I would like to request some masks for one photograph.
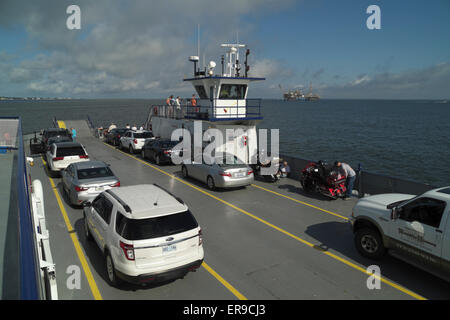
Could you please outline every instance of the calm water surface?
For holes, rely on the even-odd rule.
[[[450,103],[442,103],[434,101],[344,100],[323,100],[315,102],[286,102],[278,100],[263,100],[262,110],[264,119],[257,127],[264,128],[280,128],[280,153],[315,160],[322,159],[332,161],[339,159],[346,162],[356,168],[360,162],[365,170],[435,185],[450,185]],[[0,116],[21,116],[25,133],[52,126],[52,117],[59,119],[84,119],[89,115],[96,126],[107,126],[113,121],[121,127],[127,123],[139,125],[145,123],[150,105],[163,103],[162,100],[115,99],[111,100],[8,101],[0,101]]]

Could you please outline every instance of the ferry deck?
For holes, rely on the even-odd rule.
[[[48,174],[42,155],[26,155],[34,157],[35,164],[31,169],[31,179],[39,179],[43,184],[46,221],[50,236],[50,244],[55,265],[59,299],[67,300],[90,299],[137,299],[160,300],[183,299],[195,300],[272,299],[342,299],[346,300],[375,299],[450,299],[450,285],[442,280],[388,255],[382,261],[372,261],[359,256],[353,243],[353,235],[347,222],[348,218],[357,199],[332,201],[321,197],[304,194],[298,181],[286,178],[274,183],[256,181],[245,189],[210,191],[202,184],[195,180],[182,178],[179,166],[170,165],[158,166],[136,155],[121,151],[94,137],[85,120],[68,121],[57,121],[60,127],[74,127],[77,131],[77,141],[84,145],[91,159],[106,161],[120,180],[122,186],[150,183],[157,183],[185,201],[203,229],[205,257],[202,267],[195,272],[190,272],[182,279],[146,286],[125,285],[120,289],[112,287],[107,283],[104,259],[97,246],[84,238],[82,209],[70,206],[62,194],[60,177],[52,177]],[[370,290],[367,286],[368,274],[365,268],[376,263],[381,269],[381,288]],[[81,276],[80,288],[71,287],[71,277],[78,268]]]

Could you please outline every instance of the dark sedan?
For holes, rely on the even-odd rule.
[[[171,156],[174,151],[181,157],[184,151],[180,150],[175,151],[174,148],[179,142],[175,141],[158,139],[156,140],[151,140],[147,141],[141,151],[141,155],[143,159],[148,159],[152,160],[157,164],[168,163],[172,163]]]
[[[121,128],[115,128],[117,129],[113,129],[108,133],[106,134],[105,138],[106,142],[111,144],[115,146],[119,145],[120,137],[124,135],[124,133],[130,130],[131,129]]]

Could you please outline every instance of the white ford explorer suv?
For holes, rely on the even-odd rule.
[[[130,130],[131,131],[127,131],[124,135],[122,135],[119,141],[119,148],[128,150],[131,153],[135,153],[141,150],[147,140],[151,139],[155,139],[151,131],[142,130],[138,130],[134,131]]]
[[[51,172],[59,172],[69,166],[70,164],[83,161],[89,161],[89,157],[83,145],[79,143],[73,142],[58,142],[51,145],[49,149],[46,153],[47,164],[48,168]]]
[[[355,244],[357,249],[363,256],[374,259],[381,258],[387,250],[392,255],[446,280],[450,282],[450,187],[445,187],[428,191],[421,195],[417,196],[405,194],[383,194],[366,197],[359,200],[354,207],[350,221],[354,235]]]
[[[104,255],[108,279],[111,285],[116,286],[123,280],[131,283],[143,285],[153,282],[179,278],[200,267],[204,257],[201,228],[183,201],[156,185],[147,184],[122,187],[105,191],[95,198],[92,203],[88,202],[84,204],[84,227],[87,240],[94,239]]]

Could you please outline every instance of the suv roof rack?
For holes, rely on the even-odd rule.
[[[121,199],[114,193],[110,190],[109,189],[105,191],[109,194],[121,204],[125,210],[127,212],[131,214],[132,212],[130,207]]]
[[[155,183],[153,183],[153,185],[163,190],[169,194],[182,204],[184,205],[185,204],[183,200],[180,198],[176,196],[166,189],[167,188],[162,187],[159,185]]]

